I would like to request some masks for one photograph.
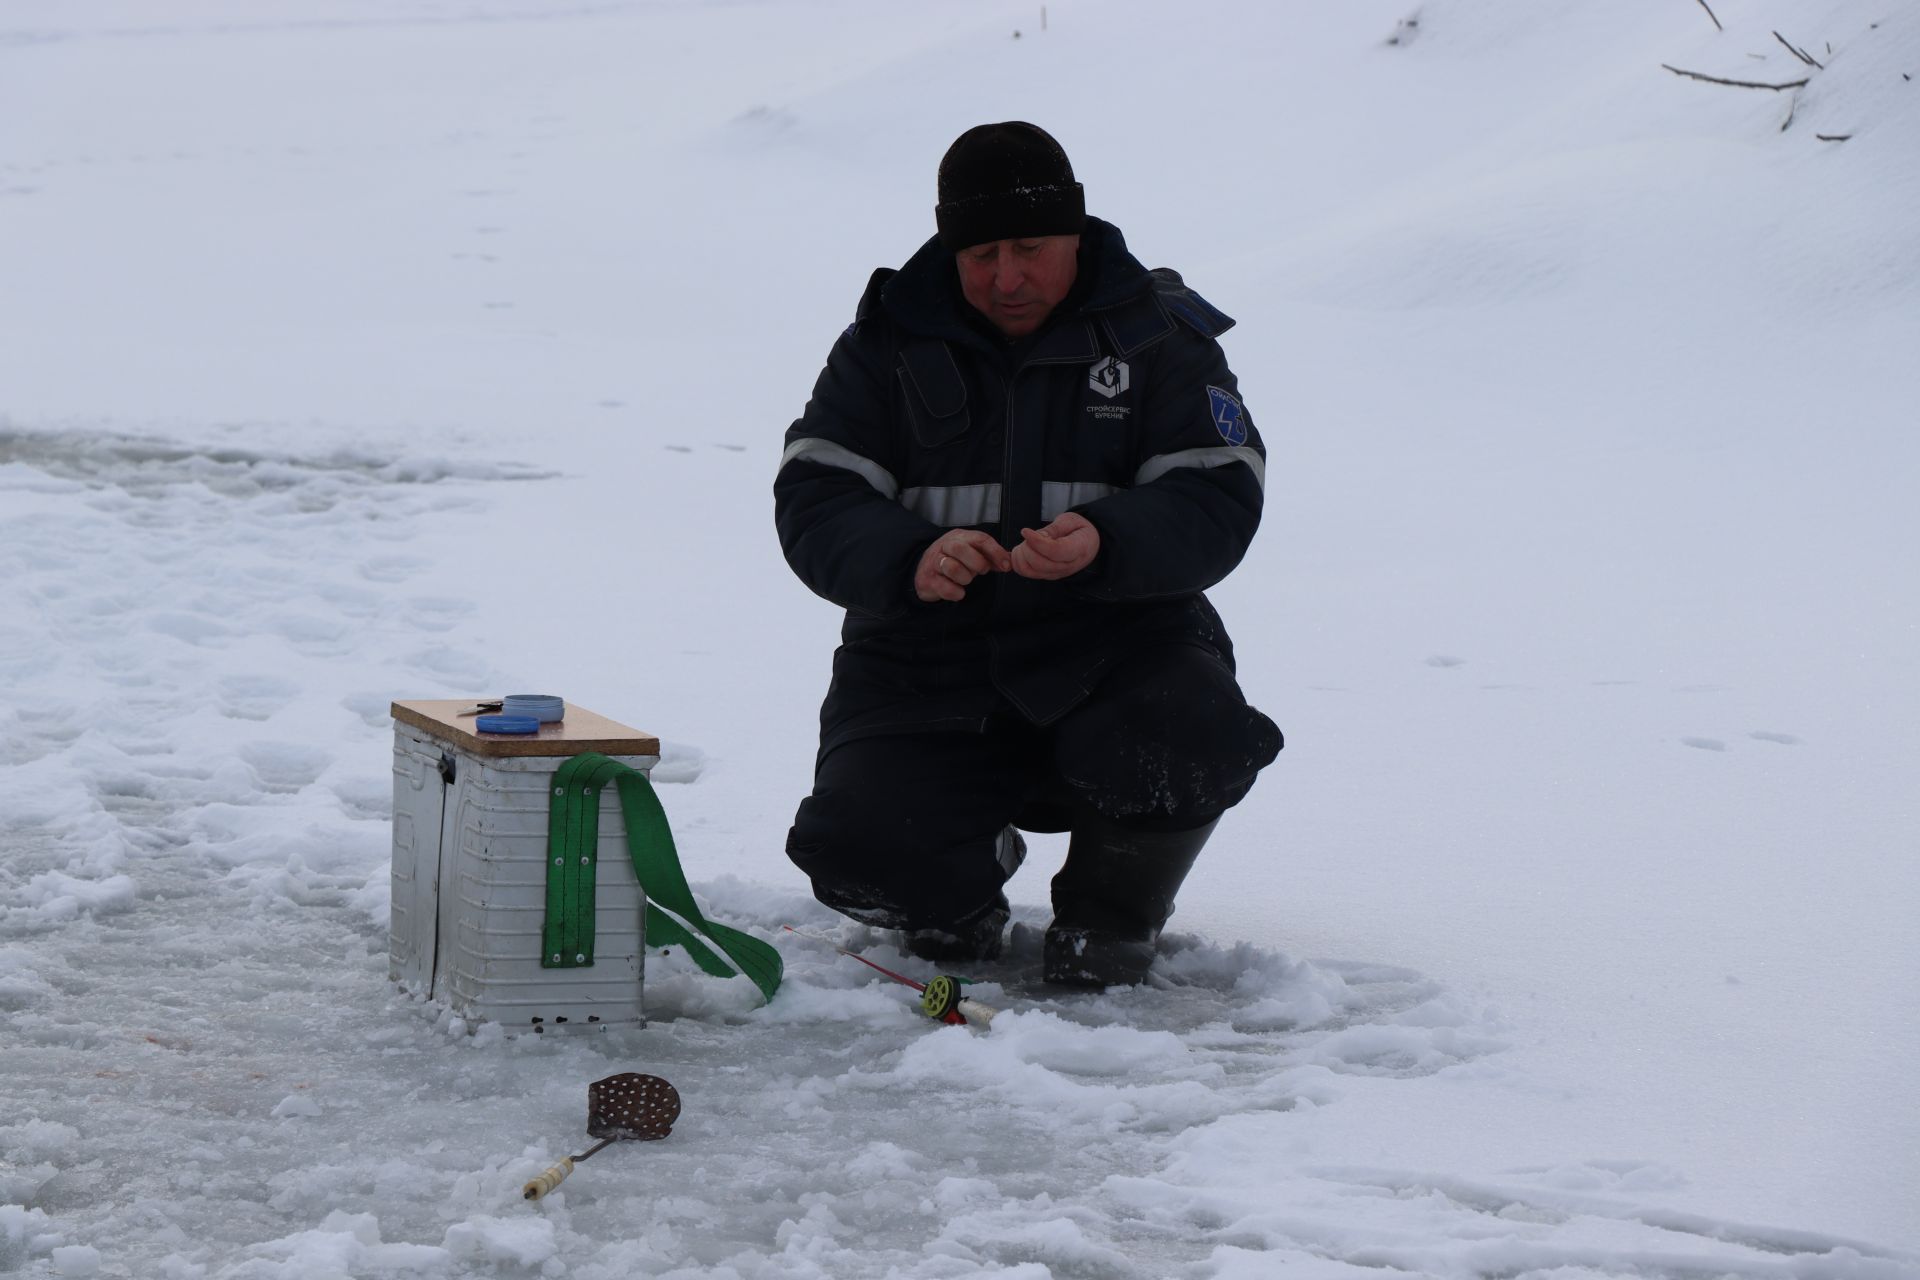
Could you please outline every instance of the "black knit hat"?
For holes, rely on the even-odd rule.
[[[1049,134],[1032,124],[1017,121],[976,126],[961,135],[948,150],[939,166],[936,219],[941,245],[951,251],[1002,239],[1079,233],[1085,225],[1084,195],[1063,149]]]

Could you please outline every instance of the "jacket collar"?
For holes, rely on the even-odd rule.
[[[1144,266],[1128,252],[1120,228],[1090,216],[1082,233],[1076,286],[1039,332],[1024,341],[1029,359],[1075,358],[1082,349],[1097,355],[1091,314],[1132,301],[1151,290],[1152,280]],[[990,350],[995,346],[988,327],[982,324],[960,293],[952,254],[934,238],[929,239],[885,285],[880,297],[888,317],[903,329],[918,336],[955,341]]]

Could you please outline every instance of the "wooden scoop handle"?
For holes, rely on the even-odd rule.
[[[566,1157],[559,1163],[549,1168],[542,1174],[526,1183],[523,1189],[523,1198],[530,1201],[539,1200],[559,1186],[570,1174],[576,1165],[573,1157]]]

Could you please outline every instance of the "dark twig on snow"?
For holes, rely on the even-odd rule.
[[[1818,69],[1824,69],[1823,65],[1802,50],[1788,42],[1777,30],[1773,32],[1776,39],[1792,54],[1805,65]]]
[[[1702,8],[1706,11],[1716,27],[1717,30],[1724,31],[1724,27],[1705,0],[1698,0]]]
[[[1677,75],[1702,81],[1721,85],[1780,91],[1802,87],[1810,83],[1807,78],[1781,83],[1767,83],[1720,78],[1682,69],[1666,64],[1660,64],[1663,68]]]
[[[1841,135],[1815,134],[1816,139],[1827,142],[1837,142],[1847,140],[1851,138],[1852,134]]]

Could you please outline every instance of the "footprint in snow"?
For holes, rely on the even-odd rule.
[[[430,567],[430,562],[419,557],[400,555],[385,555],[364,561],[358,567],[359,576],[371,581],[386,583],[397,583]]]
[[[383,690],[368,690],[352,693],[341,699],[339,705],[360,718],[368,727],[385,728],[390,722],[390,693]]]
[[[1686,746],[1706,751],[1723,752],[1727,750],[1726,742],[1717,739],[1700,737],[1684,737],[1680,740]]]
[[[296,792],[317,780],[333,762],[331,753],[302,743],[285,741],[261,741],[242,745],[235,753],[253,772],[264,790],[271,792]]]
[[[1457,657],[1446,655],[1433,655],[1424,660],[1429,667],[1449,669],[1465,665],[1465,660]]]
[[[1791,734],[1761,730],[1751,732],[1748,736],[1752,739],[1783,745],[1802,745],[1803,739]]]
[[[265,629],[280,636],[299,652],[310,655],[327,657],[343,655],[348,650],[353,628],[338,616],[303,613],[282,613],[269,619]]]
[[[377,775],[345,778],[330,784],[329,788],[338,800],[343,811],[351,818],[386,821],[392,817],[392,787],[390,778]]]
[[[422,596],[410,600],[408,608],[408,622],[419,630],[442,632],[451,630],[474,611],[475,607],[471,602],[454,597]]]
[[[266,675],[234,675],[221,679],[216,690],[216,707],[226,718],[256,721],[265,721],[300,693],[299,686],[288,680]]]
[[[174,612],[159,612],[145,620],[148,629],[192,645],[203,647],[223,647],[233,634],[231,629],[212,619],[193,614]]]

